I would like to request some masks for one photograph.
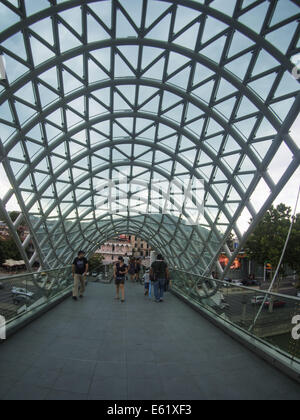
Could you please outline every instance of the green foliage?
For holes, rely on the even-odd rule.
[[[280,258],[286,239],[291,222],[291,208],[287,207],[283,204],[279,204],[275,209],[272,205],[254,231],[250,236],[245,246],[245,250],[248,256],[252,259],[263,265],[266,262],[270,263],[274,268],[278,265]],[[300,215],[297,216],[297,221],[293,227],[292,234],[283,261],[283,265],[287,264],[299,272],[300,268],[299,260],[300,232]]]
[[[2,264],[7,259],[22,260],[21,255],[13,239],[14,238],[9,237],[8,238],[4,240],[0,239],[0,263]]]
[[[293,227],[292,232],[290,238],[289,245],[287,249],[286,256],[287,263],[289,264],[291,268],[297,272],[299,278],[300,274],[300,214],[297,214],[296,218],[295,218]],[[300,288],[300,283],[299,286]]]
[[[89,260],[89,271],[91,272],[95,270],[99,271],[99,270],[102,266],[103,256],[102,256],[98,254],[94,254]]]
[[[3,243],[4,241],[0,239],[0,265],[2,265],[5,261],[6,257],[5,259],[4,247],[3,249]]]
[[[14,239],[10,236],[8,238],[4,239],[0,239],[0,264],[2,264],[8,259],[21,260],[22,258],[17,246],[15,243]],[[18,217],[19,217],[20,213],[19,211],[10,211],[9,215],[13,223]],[[0,220],[4,221],[5,222],[4,214],[0,211]],[[25,222],[21,222],[20,226],[25,226]],[[18,229],[18,235],[20,235],[20,229]]]
[[[21,212],[13,211],[9,213],[9,215],[13,223],[18,217],[19,217],[20,213]]]
[[[21,260],[22,258],[17,246],[15,243],[14,239],[10,236],[5,239],[0,239],[0,264],[2,264],[8,259]],[[20,214],[20,212],[16,211],[11,211],[13,212],[9,212],[10,217],[13,223],[16,219],[17,219]],[[0,220],[3,220],[5,223],[5,219],[3,214],[0,210]]]
[[[234,251],[234,236],[232,232],[228,235],[228,237],[226,242],[228,247],[231,251]]]
[[[16,211],[10,211],[12,212],[8,212],[10,217],[13,223],[16,219],[17,219],[20,214],[20,212]],[[1,210],[0,211],[0,220],[5,222],[4,214],[3,214]]]

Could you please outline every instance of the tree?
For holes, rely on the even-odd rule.
[[[300,214],[297,214],[295,218],[290,238],[289,243],[286,254],[286,260],[289,265],[296,273],[298,277],[298,282],[297,287],[300,288]]]
[[[0,240],[0,265],[2,265],[5,261],[6,258],[5,257],[4,249],[3,244],[4,241],[1,238]]]
[[[18,217],[19,217],[20,213],[19,211],[12,211],[7,213],[9,214],[9,215],[13,223]],[[5,221],[4,214],[0,209],[0,220]]]
[[[275,209],[272,205],[254,231],[250,236],[245,246],[245,251],[250,258],[263,265],[266,262],[270,263],[274,268],[278,265],[287,236],[291,221],[291,208],[287,207],[283,204],[279,204]],[[280,274],[283,274],[283,264],[288,262],[287,254],[285,254],[282,265],[280,268]]]
[[[21,260],[21,255],[17,247],[13,238],[9,237],[8,238],[4,240],[0,239],[0,260],[1,264],[7,259]]]
[[[21,212],[16,211],[12,211],[8,213],[10,214],[9,215],[13,223],[14,221],[15,223],[15,220],[19,217],[20,213]]]
[[[104,257],[98,254],[94,254],[89,260],[89,270],[90,272],[95,270],[99,271],[99,269],[104,265],[102,264]]]
[[[233,253],[234,249],[234,236],[232,232],[231,231],[227,238],[226,243],[227,245],[231,252],[232,251]]]

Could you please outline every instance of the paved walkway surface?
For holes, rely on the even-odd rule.
[[[164,303],[155,303],[144,297],[142,285],[126,284],[127,298],[125,304],[114,300],[114,286],[92,283],[88,285],[85,299],[77,302],[69,299],[41,317],[0,345],[0,400],[28,399],[41,400],[73,399],[112,400],[162,400],[241,399],[300,399],[300,386],[267,364],[214,326],[174,296],[168,293]]]

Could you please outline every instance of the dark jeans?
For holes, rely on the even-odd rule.
[[[155,298],[158,302],[161,299],[163,299],[165,288],[165,284],[166,280],[163,278],[159,278],[153,283],[154,287],[154,292]]]

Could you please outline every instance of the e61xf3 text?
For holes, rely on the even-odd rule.
[[[190,405],[153,405],[152,408],[152,415],[191,415],[192,413],[192,406]]]

